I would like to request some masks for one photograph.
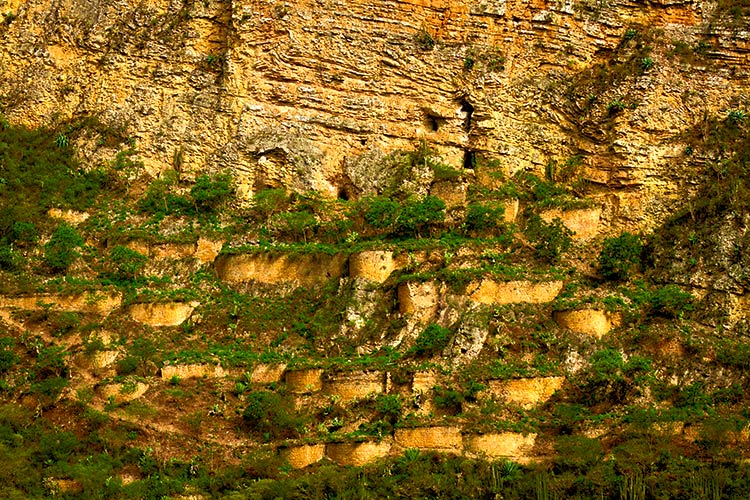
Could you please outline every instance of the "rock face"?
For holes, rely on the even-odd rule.
[[[470,300],[483,304],[496,304],[500,305],[518,303],[542,303],[551,302],[559,293],[563,285],[563,281],[556,281],[536,283],[525,281],[498,282],[486,279],[478,283],[471,284],[467,289]]]
[[[331,460],[339,465],[362,466],[387,456],[391,450],[392,444],[390,440],[385,440],[378,442],[344,443],[331,443],[326,446],[326,456]]]
[[[694,161],[678,157],[685,144],[663,140],[690,128],[704,111],[726,110],[746,85],[748,76],[745,54],[749,34],[717,21],[710,3],[680,0],[638,6],[627,0],[602,3],[551,2],[418,1],[354,0],[345,4],[246,0],[176,3],[169,0],[140,1],[58,2],[33,0],[5,3],[8,20],[0,35],[4,76],[0,85],[2,111],[13,122],[37,124],[88,114],[136,139],[146,170],[153,175],[177,165],[187,177],[206,171],[232,170],[244,197],[267,187],[286,187],[299,192],[313,189],[334,195],[347,186],[357,192],[376,186],[380,169],[371,168],[395,149],[409,149],[422,138],[437,146],[447,164],[470,166],[475,153],[492,156],[505,174],[525,170],[541,173],[548,161],[581,157],[575,173],[584,181],[616,190],[606,197],[602,217],[628,227],[652,228],[678,196],[681,180],[672,175],[674,163]],[[596,76],[599,66],[614,65],[633,56],[638,39],[624,37],[627,29],[648,40],[654,67],[634,69],[623,77]],[[714,45],[697,64],[666,56],[677,39],[692,45],[705,34]],[[80,140],[85,158],[108,154],[93,141]],[[713,57],[726,61],[725,70],[708,70]]]
[[[555,321],[563,328],[567,328],[575,333],[590,335],[599,338],[608,333],[612,329],[620,325],[622,321],[622,317],[620,313],[612,313],[605,311],[593,309],[580,309],[582,310],[563,311],[559,311],[554,314]]]
[[[318,462],[324,458],[326,450],[326,444],[314,444],[312,445],[305,445],[293,447],[290,447],[282,451],[282,456],[293,468],[297,469],[304,468]]]
[[[463,442],[460,428],[454,427],[423,427],[419,428],[411,428],[397,429],[394,435],[395,445],[400,448],[405,449],[414,448],[418,449],[433,450],[445,452],[460,453],[463,448]]]
[[[316,392],[321,390],[323,386],[322,376],[323,374],[323,369],[309,369],[305,370],[298,370],[285,372],[285,382],[287,387],[290,392],[300,394]]]
[[[522,378],[505,381],[490,381],[488,392],[497,397],[503,401],[518,404],[528,409],[540,403],[547,401],[555,391],[561,388],[565,380],[565,377],[539,377],[537,378]]]
[[[267,284],[289,284],[299,286],[308,286],[324,282],[328,279],[342,276],[346,270],[347,255],[306,254],[302,255],[276,255],[260,253],[258,254],[231,255],[217,258],[216,267],[220,279],[229,283],[256,282]]]
[[[196,303],[167,302],[169,303],[150,303],[136,304],[130,307],[129,313],[134,320],[148,325],[157,327],[166,326],[178,326],[188,319],[197,305]]]
[[[106,315],[120,307],[122,300],[120,295],[101,293],[85,293],[73,295],[43,294],[37,295],[14,297],[6,297],[0,296],[0,308],[28,310],[40,310],[48,308],[53,311],[61,311],[91,313]]]
[[[385,386],[385,378],[383,372],[344,372],[330,376],[324,381],[323,388],[324,393],[340,398],[341,402],[346,402],[363,398],[369,395],[374,394],[383,393]]]
[[[501,458],[507,458],[520,463],[527,463],[531,461],[529,456],[536,440],[536,434],[528,434],[524,435],[519,433],[506,432],[504,433],[475,435],[465,437],[466,450],[492,459]]]

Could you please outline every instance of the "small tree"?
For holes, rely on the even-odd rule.
[[[206,175],[202,175],[196,179],[196,183],[191,189],[190,194],[194,202],[197,211],[213,211],[219,208],[234,192],[231,175],[220,173],[213,177]]]
[[[530,219],[525,232],[527,236],[534,245],[537,257],[551,263],[557,263],[562,253],[568,250],[572,242],[571,236],[573,232],[565,226],[559,218],[555,218],[551,223],[547,223],[537,215],[533,215]]]
[[[614,280],[619,280],[626,279],[632,269],[640,265],[640,259],[643,247],[639,237],[627,232],[623,232],[618,238],[608,238],[604,240],[604,244],[598,258],[599,270],[602,276],[607,279]]]
[[[50,240],[44,247],[44,262],[55,272],[64,272],[79,255],[78,248],[84,244],[84,240],[73,227],[67,224],[63,223],[54,232]]]

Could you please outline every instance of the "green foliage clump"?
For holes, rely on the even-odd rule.
[[[272,215],[278,214],[287,210],[290,204],[290,197],[284,189],[266,189],[260,191],[254,195],[251,201],[251,208],[252,216],[257,220],[261,222],[266,222]]]
[[[35,129],[11,125],[0,116],[0,222],[0,245],[22,240],[31,235],[25,234],[10,234],[18,228],[17,223],[34,224],[45,219],[48,208],[59,207],[81,210],[90,207],[105,187],[111,187],[112,180],[105,170],[85,170],[80,166],[72,148],[67,145],[60,147],[56,142],[55,131],[44,127]],[[27,224],[23,229],[30,229]]]
[[[425,329],[417,338],[415,344],[410,351],[418,356],[429,355],[433,355],[443,350],[447,345],[451,336],[451,330],[436,324],[430,324]]]
[[[656,289],[652,292],[649,301],[651,313],[655,315],[664,316],[670,318],[675,318],[680,316],[684,313],[693,310],[693,296],[687,292],[683,292],[677,285],[668,285]]]
[[[268,230],[270,234],[278,238],[293,241],[302,241],[307,243],[308,239],[312,236],[319,225],[318,221],[314,215],[306,211],[289,212],[277,213],[270,218],[268,222]]]
[[[464,225],[465,229],[470,233],[480,234],[484,235],[497,233],[505,228],[504,216],[505,210],[503,204],[496,202],[472,202],[467,207]]]
[[[435,40],[432,36],[426,29],[422,29],[415,35],[414,40],[417,46],[422,50],[429,51],[433,49],[435,45]]]
[[[400,204],[396,201],[384,196],[373,196],[362,200],[362,204],[364,208],[364,220],[369,226],[376,230],[390,230],[395,224],[399,214],[400,208]]]
[[[231,176],[225,173],[221,173],[212,177],[207,175],[203,175],[197,178],[195,184],[191,189],[190,194],[194,202],[196,208],[199,212],[210,211],[214,211],[220,208],[234,193],[233,181]]]
[[[243,419],[250,429],[264,435],[269,439],[277,439],[298,437],[304,426],[304,422],[296,413],[293,400],[284,397],[276,392],[266,391],[256,391],[247,395],[247,405],[242,414]]]
[[[435,196],[428,195],[421,198],[411,197],[407,199],[400,212],[396,220],[396,234],[420,237],[424,231],[444,221],[446,204]]]
[[[117,281],[130,281],[136,278],[138,274],[142,271],[148,261],[148,257],[123,245],[116,245],[110,250],[108,258],[105,264],[106,269],[105,276],[108,276]]]
[[[54,272],[64,272],[80,254],[78,250],[85,242],[82,236],[69,224],[63,223],[54,231],[49,241],[44,247],[44,263]]]
[[[618,237],[605,239],[603,246],[598,258],[599,271],[604,278],[612,280],[621,280],[627,278],[632,269],[640,265],[643,246],[639,237],[628,232],[624,232]]]
[[[537,258],[553,264],[559,262],[562,253],[568,250],[572,242],[572,237],[573,232],[565,226],[559,218],[556,218],[550,223],[545,222],[542,218],[534,214],[530,218],[525,229],[525,233],[529,240],[534,246]]]

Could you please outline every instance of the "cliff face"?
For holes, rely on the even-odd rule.
[[[658,224],[690,188],[691,172],[705,160],[698,155],[687,158],[680,135],[708,113],[723,113],[745,101],[750,33],[710,3],[696,1],[612,2],[564,1],[401,1],[293,2],[239,1],[59,2],[6,0],[0,34],[4,75],[0,84],[1,111],[13,122],[46,124],[81,115],[94,115],[134,139],[151,175],[174,167],[189,178],[197,173],[230,170],[238,180],[245,199],[266,186],[351,195],[368,188],[381,157],[397,149],[409,149],[422,138],[439,149],[448,164],[470,166],[478,155],[498,160],[507,174],[526,169],[540,174],[549,162],[581,158],[575,173],[587,181],[587,194],[604,205],[603,220],[620,228],[649,229]],[[76,144],[95,160],[95,144]]]

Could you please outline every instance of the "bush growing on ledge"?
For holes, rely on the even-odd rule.
[[[444,349],[450,339],[451,331],[448,329],[436,324],[430,324],[425,329],[418,337],[411,351],[418,356],[436,354]]]
[[[44,247],[44,263],[54,272],[64,272],[79,255],[78,248],[84,244],[84,240],[76,230],[70,225],[63,223],[54,232],[50,240]]]
[[[639,237],[628,232],[624,232],[618,238],[608,238],[604,240],[604,244],[598,258],[599,271],[604,278],[611,280],[619,280],[626,279],[632,269],[640,265],[643,246]]]
[[[266,391],[251,392],[247,397],[247,405],[242,414],[243,420],[253,429],[264,435],[269,439],[291,438],[298,436],[303,425],[302,419],[296,415],[293,401],[274,392]]]
[[[142,270],[148,261],[148,257],[140,253],[125,246],[117,245],[110,252],[106,266],[107,270],[104,274],[118,281],[129,281],[134,279]]]
[[[421,237],[425,229],[429,229],[444,220],[446,206],[444,202],[435,196],[428,195],[420,199],[412,197],[407,199],[396,220],[396,232],[400,235]]]
[[[525,230],[527,236],[534,246],[537,258],[552,263],[557,263],[562,253],[568,250],[572,242],[571,236],[573,232],[565,226],[559,218],[555,218],[551,223],[546,223],[542,218],[537,215],[532,215]]]
[[[231,176],[222,172],[212,177],[205,175],[199,176],[190,192],[191,198],[192,196],[197,211],[214,211],[221,207],[234,193],[234,189]]]
[[[474,232],[482,234],[486,234],[498,232],[504,228],[504,218],[505,210],[503,204],[493,203],[470,203],[467,208],[464,226],[468,232]]]

